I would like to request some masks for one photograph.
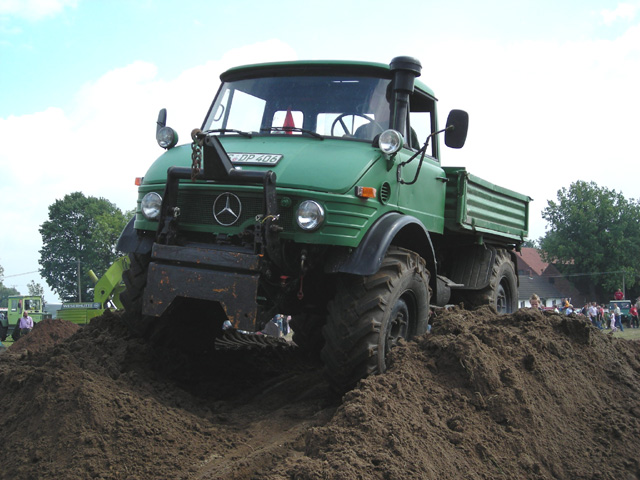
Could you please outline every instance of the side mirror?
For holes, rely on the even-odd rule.
[[[463,147],[465,143],[468,129],[469,116],[467,112],[462,110],[454,110],[449,113],[447,120],[445,131],[445,143],[448,147],[458,149]]]
[[[156,134],[157,135],[161,129],[165,127],[166,125],[167,112],[165,108],[162,108],[159,112],[157,121]]]
[[[177,144],[178,140],[178,135],[176,131],[170,127],[167,127],[166,124],[167,114],[166,109],[162,108],[159,112],[157,121],[156,134],[156,139],[160,147],[168,150],[172,148]]]

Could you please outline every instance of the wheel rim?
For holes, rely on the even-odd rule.
[[[392,348],[396,346],[400,338],[408,339],[410,332],[410,327],[412,319],[415,314],[415,301],[407,291],[395,304],[390,317],[387,337],[385,343],[385,356]]]
[[[507,286],[506,288],[503,281],[498,286],[496,294],[496,309],[498,313],[510,313],[510,297],[509,292]]]

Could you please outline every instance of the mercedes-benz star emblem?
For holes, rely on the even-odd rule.
[[[237,222],[241,214],[242,207],[240,199],[234,193],[226,192],[217,197],[213,205],[213,216],[220,225],[225,226],[230,226]]]

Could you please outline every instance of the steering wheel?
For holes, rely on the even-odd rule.
[[[360,117],[366,120],[380,129],[381,133],[384,129],[378,122],[371,118],[363,114],[355,113],[343,113],[336,118],[332,123],[330,132],[331,136],[335,136],[334,134],[334,130],[338,122],[345,133],[345,134],[352,137],[355,136],[356,129],[353,121],[351,122],[352,126],[352,130],[347,126],[343,119],[346,117]]]

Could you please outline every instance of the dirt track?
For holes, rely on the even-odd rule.
[[[640,477],[638,451],[640,439],[640,344],[604,335],[579,318],[521,310],[514,315],[498,316],[487,308],[472,312],[457,309],[435,318],[432,333],[394,349],[390,371],[367,379],[341,399],[331,395],[318,367],[293,348],[255,351],[202,352],[195,365],[177,352],[150,346],[130,336],[117,315],[105,314],[83,330],[61,320],[44,321],[0,357],[0,441],[5,453],[0,469],[0,479],[161,479],[465,479],[561,478],[628,479]],[[169,375],[153,370],[152,365],[172,366]]]

